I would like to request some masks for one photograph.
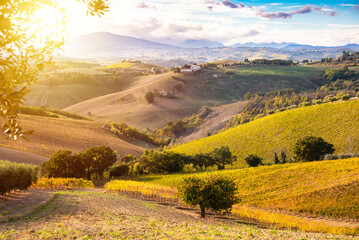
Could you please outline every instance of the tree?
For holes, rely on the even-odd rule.
[[[283,150],[281,153],[281,163],[284,164],[288,161],[286,161],[287,156]]]
[[[278,157],[276,153],[274,153],[274,164],[279,164],[280,162]]]
[[[59,150],[54,154],[53,154],[49,160],[49,161],[45,162],[42,167],[46,170],[48,177],[70,177],[71,167],[73,166],[71,166],[73,159],[72,152],[67,150]]]
[[[0,34],[0,115],[4,120],[2,131],[10,138],[15,140],[19,138],[32,133],[32,131],[24,131],[17,120],[17,113],[19,106],[23,103],[25,95],[30,91],[29,86],[36,82],[36,75],[46,67],[52,64],[52,55],[54,51],[60,48],[64,41],[65,30],[64,25],[66,12],[61,8],[59,0],[2,0],[0,3],[0,19],[1,23]],[[108,9],[108,0],[82,0],[87,6],[88,14],[102,16]],[[63,23],[50,29],[44,27],[45,21],[41,21],[41,11],[54,11],[62,13],[57,21]]]
[[[236,160],[236,156],[232,156],[232,154],[228,147],[226,146],[222,146],[222,147],[214,149],[211,154],[213,157],[218,168],[218,170],[222,170],[225,169],[225,165],[227,164],[231,164]]]
[[[196,206],[198,205],[201,210],[201,217],[205,219],[205,214],[207,209],[215,211],[220,213],[224,212],[227,213],[231,211],[233,205],[239,202],[239,199],[237,195],[237,187],[234,181],[231,179],[226,178],[222,176],[212,176],[206,179],[195,177],[184,178],[183,183],[182,181],[178,187],[178,194],[181,200],[186,203],[192,206]]]
[[[183,169],[188,157],[185,155],[169,151],[160,152],[155,150],[145,150],[144,153],[139,160],[139,164],[143,171],[147,173],[164,173],[179,172],[183,171]]]
[[[330,154],[334,153],[335,149],[333,148],[333,144],[326,142],[323,138],[319,137],[309,136],[307,136],[302,139],[298,140],[295,145],[294,150],[295,158],[297,158],[297,160],[306,161],[304,162],[311,161],[320,160],[321,156],[323,156],[326,154]]]
[[[259,157],[259,156],[252,154],[248,155],[245,159],[245,160],[250,167],[256,167],[262,164],[262,158]]]
[[[67,150],[59,150],[54,154],[52,155],[49,161],[45,162],[42,166],[43,172],[46,176],[51,177],[76,178],[81,178],[84,176],[85,172],[85,167],[84,163],[80,159],[75,156],[73,156],[71,151]]]
[[[214,166],[216,163],[216,161],[214,157],[209,153],[200,153],[191,157],[191,162],[198,172],[199,171],[206,171],[208,167]]]
[[[107,146],[102,146],[100,147],[92,147],[85,152],[85,158],[88,164],[93,165],[89,168],[91,169],[92,166],[92,172],[94,173],[98,173],[101,179],[103,178],[103,172],[109,168],[111,166],[117,161],[117,153],[109,147]],[[89,176],[86,177],[89,179]]]
[[[153,103],[155,99],[155,95],[150,91],[146,93],[145,96],[145,100],[150,104],[152,104]]]

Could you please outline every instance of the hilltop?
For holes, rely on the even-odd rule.
[[[327,141],[334,144],[337,153],[351,152],[355,152],[359,151],[359,134],[357,130],[359,126],[359,101],[349,101],[345,102],[337,102],[300,108],[277,113],[253,121],[239,126],[209,137],[191,142],[171,149],[177,152],[191,154],[202,152],[208,152],[219,146],[228,146],[233,153],[238,157],[238,161],[234,165],[234,167],[240,167],[247,166],[243,159],[250,154],[256,154],[268,161],[273,162],[274,151],[278,153],[282,151],[286,152],[288,158],[293,157],[293,148],[296,141],[301,138],[308,135],[319,136],[323,138]]]
[[[32,153],[46,157],[49,157],[58,150],[63,149],[67,149],[76,152],[81,152],[91,147],[106,145],[116,150],[121,157],[130,154],[140,157],[142,154],[144,149],[140,147],[124,141],[118,138],[113,134],[102,127],[103,124],[91,121],[66,119],[51,118],[36,116],[24,115],[20,115],[19,119],[21,126],[25,129],[34,129],[34,134],[27,137],[30,141],[28,141],[21,139],[15,142],[4,138],[0,138],[0,146],[8,148],[16,149]]]

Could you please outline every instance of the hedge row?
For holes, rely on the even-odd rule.
[[[37,180],[38,173],[38,169],[35,165],[19,163],[15,163],[7,161],[0,160],[0,196],[16,189],[21,190],[27,189],[31,184]]]

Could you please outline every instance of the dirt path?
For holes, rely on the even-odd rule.
[[[40,104],[40,106],[45,106],[47,102],[48,98],[49,95],[51,91],[51,87],[48,87],[48,88],[42,98]]]
[[[359,239],[348,236],[333,236],[328,234],[306,233],[272,229],[264,229],[246,224],[239,224],[229,219],[222,219],[214,215],[210,215],[205,219],[199,218],[199,214],[196,210],[188,209],[180,209],[170,206],[158,204],[150,201],[145,201],[104,193],[102,189],[101,190],[71,191],[59,192],[41,208],[37,208],[33,213],[26,218],[17,221],[0,224],[0,239],[118,239],[308,239]]]
[[[46,204],[54,197],[54,192],[46,190],[33,189],[28,191],[17,191],[6,195],[0,196],[0,222],[6,222],[13,219],[21,218],[32,213],[34,209]]]

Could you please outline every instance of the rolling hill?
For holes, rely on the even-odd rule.
[[[256,154],[268,161],[272,162],[274,157],[274,152],[280,153],[282,151],[286,152],[288,158],[293,157],[293,148],[297,140],[309,135],[318,136],[331,143],[333,143],[337,153],[354,152],[359,152],[359,134],[357,130],[359,126],[359,101],[337,102],[324,104],[295,109],[282,112],[258,119],[248,123],[206,138],[197,140],[171,149],[176,152],[191,154],[210,151],[219,146],[228,146],[233,153],[238,157],[238,161],[234,163],[234,167],[242,167],[246,166],[244,158],[250,154]]]
[[[139,129],[151,128],[152,129],[158,129],[163,127],[170,121],[177,121],[198,112],[203,106],[214,107],[236,102],[242,98],[245,93],[249,91],[256,92],[260,91],[264,92],[288,88],[293,88],[297,91],[306,91],[311,89],[315,89],[322,85],[325,81],[322,77],[326,67],[274,66],[257,66],[253,67],[241,67],[226,69],[203,69],[199,72],[194,73],[176,74],[169,73],[158,75],[145,76],[137,78],[130,87],[123,91],[91,99],[65,108],[66,111],[72,112],[101,121],[107,121],[124,122]],[[144,95],[147,91],[156,89],[160,91],[174,92],[175,98],[163,97],[157,97],[152,105],[144,101]],[[226,73],[227,69],[231,74]],[[87,115],[90,111],[91,115]]]
[[[153,104],[149,104],[145,101],[144,96],[146,92],[156,89],[160,90],[173,91],[174,86],[180,82],[171,78],[172,73],[166,73],[164,74],[148,76],[139,78],[133,85],[126,90],[119,92],[91,99],[66,108],[65,110],[89,117],[101,121],[107,121],[124,122],[139,129],[143,129],[147,128],[156,129],[165,126],[168,121],[175,121],[181,119],[186,116],[197,112],[202,107],[201,103],[195,102],[191,99],[179,96],[175,98],[157,97]]]
[[[81,152],[91,147],[106,145],[116,150],[121,157],[130,154],[137,156],[141,156],[144,149],[140,147],[124,141],[118,138],[109,131],[102,128],[102,124],[91,121],[50,118],[26,115],[20,115],[19,119],[21,126],[25,129],[33,129],[35,134],[28,136],[29,141],[22,139],[15,142],[2,137],[0,139],[0,146],[24,151],[47,157],[49,157],[58,150],[63,149],[67,149],[76,152]]]

